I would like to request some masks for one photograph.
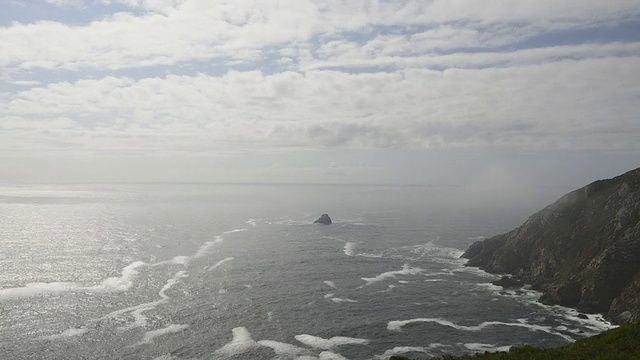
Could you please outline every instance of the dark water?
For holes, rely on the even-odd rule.
[[[0,359],[386,359],[392,354],[403,354],[418,359],[446,353],[460,354],[524,344],[557,346],[607,328],[593,316],[588,320],[577,319],[573,310],[537,305],[535,292],[502,292],[489,283],[496,278],[465,266],[459,255],[472,241],[514,228],[547,201],[561,194],[548,189],[540,197],[540,203],[492,209],[465,205],[454,188],[357,186],[142,185],[4,186],[0,190]],[[333,226],[311,224],[324,211],[333,216]]]

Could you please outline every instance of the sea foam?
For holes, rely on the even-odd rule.
[[[333,297],[333,298],[329,299],[335,303],[344,303],[342,302],[351,303],[357,303],[358,301],[346,298],[340,298]]]
[[[319,354],[319,360],[348,360],[348,359],[341,355],[333,352],[328,351],[324,351]]]
[[[334,348],[338,346],[351,344],[354,345],[365,345],[369,343],[369,340],[367,339],[344,337],[340,336],[327,339],[305,334],[300,335],[296,335],[295,338],[298,341],[308,346],[319,349],[329,350]]]
[[[346,242],[343,249],[344,253],[348,256],[354,256],[354,250],[357,244],[352,242]]]
[[[258,344],[273,349],[277,356],[278,355],[290,357],[303,355],[310,354],[310,350],[300,347],[291,344],[268,340],[262,340],[257,342]]]
[[[470,350],[477,352],[504,352],[509,351],[512,346],[498,346],[489,344],[475,343],[467,343],[463,345],[465,346],[464,347]]]
[[[532,331],[539,331],[561,337],[569,342],[575,341],[572,337],[552,330],[551,326],[544,326],[524,323],[520,322],[514,323],[510,323],[495,321],[484,322],[475,326],[468,326],[458,325],[450,321],[438,318],[416,318],[418,319],[413,319],[401,321],[392,321],[388,323],[387,329],[391,331],[399,331],[404,326],[413,323],[421,322],[436,323],[445,326],[464,331],[480,331],[491,326],[505,326],[525,328]]]
[[[386,360],[390,357],[394,355],[398,355],[415,352],[431,354],[429,350],[442,347],[445,347],[445,345],[438,343],[434,343],[429,345],[429,347],[419,347],[405,346],[395,347],[392,349],[386,351],[381,355],[374,357],[377,359],[382,359]]]
[[[232,340],[221,348],[215,351],[215,355],[230,356],[236,356],[247,352],[260,347],[260,344],[253,340],[248,330],[244,327],[237,327],[232,330],[233,337]]]
[[[8,300],[18,298],[30,297],[50,293],[57,293],[77,290],[82,288],[79,284],[68,282],[54,282],[52,283],[28,283],[23,287],[9,288],[0,290],[0,300]]]
[[[197,251],[193,256],[193,258],[198,258],[206,256],[210,254],[212,250],[212,249],[215,245],[223,242],[224,238],[220,236],[215,236],[215,238],[213,241],[205,242]]]
[[[141,261],[137,261],[128,265],[121,270],[121,276],[117,277],[110,277],[103,280],[99,285],[91,286],[83,286],[79,284],[70,282],[34,283],[28,283],[23,287],[9,288],[0,290],[0,300],[8,300],[18,298],[30,297],[53,293],[59,293],[75,291],[100,292],[121,292],[130,289],[133,285],[133,281],[138,274],[137,268],[148,265]]]
[[[337,288],[334,282],[330,281],[324,281],[325,284],[330,287],[335,289],[336,288]]]
[[[168,280],[158,293],[160,299],[155,301],[145,303],[114,311],[96,320],[97,321],[101,321],[115,318],[128,313],[134,320],[133,322],[125,326],[119,328],[120,331],[132,329],[133,328],[146,326],[147,322],[147,318],[142,314],[145,312],[156,308],[157,306],[166,302],[170,299],[166,294],[166,292],[177,283],[179,279],[188,276],[186,271],[178,271],[172,278]]]
[[[420,268],[415,268],[408,265],[409,264],[404,264],[402,270],[398,270],[386,272],[376,276],[372,278],[360,278],[366,282],[366,286],[379,282],[391,279],[397,279],[397,275],[416,275],[422,272],[424,270]]]
[[[148,344],[152,343],[155,338],[169,334],[172,334],[182,332],[190,326],[188,325],[181,325],[173,324],[167,327],[146,332],[143,338],[137,345],[144,344]]]
[[[39,339],[44,340],[54,340],[71,338],[72,337],[81,336],[89,332],[89,329],[83,328],[70,328],[58,334],[47,336],[40,337]]]
[[[204,270],[211,271],[219,267],[225,263],[231,261],[235,259],[233,257],[229,257],[215,263],[214,265],[205,267],[207,268]]]
[[[240,229],[236,229],[228,231],[223,232],[223,234],[230,234],[235,233],[248,231],[248,229],[244,228]]]

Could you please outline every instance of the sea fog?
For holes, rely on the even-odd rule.
[[[580,320],[574,310],[538,304],[534,291],[503,291],[489,283],[498,277],[465,266],[459,256],[474,241],[516,228],[530,215],[571,189],[562,188],[494,189],[447,186],[199,184],[107,184],[17,185],[3,184],[0,189],[0,358],[20,359],[385,359],[396,353],[424,360],[436,355],[507,349],[514,345],[557,346],[611,327],[594,315]],[[321,213],[329,213],[334,223],[328,226],[312,223]]]

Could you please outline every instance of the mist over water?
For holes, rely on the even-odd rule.
[[[548,346],[560,345],[608,328],[593,317],[587,320],[578,319],[572,310],[537,304],[535,292],[504,292],[489,283],[496,277],[465,266],[459,255],[474,241],[512,229],[567,190],[554,188],[532,188],[507,196],[509,188],[496,189],[495,203],[489,202],[491,193],[481,182],[478,187],[269,185],[159,184],[1,186],[0,193],[0,358],[95,359],[383,359],[393,354],[405,354],[417,359],[448,353],[456,354],[502,349],[521,344]],[[311,223],[322,213],[328,213],[335,224],[328,226]],[[473,195],[485,191],[482,198]]]

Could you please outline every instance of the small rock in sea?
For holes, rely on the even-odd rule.
[[[328,225],[332,224],[331,218],[327,215],[329,214],[323,214],[313,223],[318,223]]]
[[[582,313],[581,313],[577,315],[578,318],[583,319],[588,319],[588,316]]]

